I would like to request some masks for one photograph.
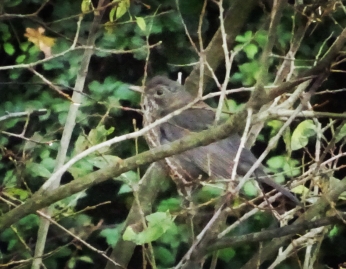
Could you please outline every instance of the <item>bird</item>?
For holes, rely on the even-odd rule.
[[[167,165],[170,171],[171,178],[180,178],[180,184],[187,184],[201,179],[203,175],[219,179],[230,179],[234,164],[234,159],[240,145],[240,136],[236,133],[232,133],[226,138],[212,143],[206,146],[201,146],[184,152],[165,159]],[[185,86],[164,76],[155,76],[147,82],[142,95],[143,122],[145,126],[185,106],[196,99],[185,89]],[[149,131],[145,137],[148,143],[150,148],[169,143],[182,138],[190,134],[202,131],[215,126],[215,111],[203,101],[198,101],[191,107]],[[254,172],[255,179],[260,183],[267,184],[283,194],[295,203],[300,205],[300,201],[287,189],[269,178],[261,164]],[[243,148],[241,153],[236,172],[240,176],[244,176],[257,160],[257,159],[249,149]]]

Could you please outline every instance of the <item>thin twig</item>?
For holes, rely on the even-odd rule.
[[[9,119],[13,118],[26,117],[29,115],[32,116],[37,116],[44,115],[48,112],[47,111],[46,109],[37,109],[39,110],[35,110],[28,112],[15,112],[7,113],[7,115],[3,116],[0,117],[0,122]]]
[[[57,222],[53,220],[50,216],[41,211],[37,211],[37,214],[44,218],[57,227],[74,238],[79,242],[81,243],[91,250],[99,254],[107,260],[114,264],[114,265],[121,266],[113,260],[108,257],[104,251],[101,251],[91,245],[84,240],[80,237],[71,232],[67,229],[61,225]]]

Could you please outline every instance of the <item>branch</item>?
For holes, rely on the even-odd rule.
[[[268,79],[268,74],[270,63],[268,59],[272,52],[277,36],[276,34],[282,14],[284,8],[287,4],[287,0],[274,0],[272,9],[271,14],[271,19],[268,31],[268,39],[263,50],[260,61],[260,68],[257,81],[255,87],[255,89],[252,94],[247,105],[257,111],[262,107],[261,103],[267,103],[265,102],[259,102],[259,100],[265,100],[267,94],[265,91],[264,86]]]
[[[72,97],[71,99],[67,95],[63,93],[42,75],[31,68],[29,69],[38,76],[52,88],[73,102],[70,105],[60,144],[59,150],[56,159],[56,164],[54,170],[58,170],[64,164],[68,148],[75,125],[78,110],[82,100],[82,94],[91,57],[93,53],[93,49],[86,49],[84,53],[77,77]],[[37,242],[35,248],[34,260],[31,269],[40,269],[42,262],[42,255],[43,255],[50,222],[48,218],[41,218],[38,233]],[[94,12],[95,15],[89,32],[88,38],[86,42],[87,46],[94,46],[97,35],[97,31],[104,13],[104,8],[99,12]],[[61,176],[46,188],[49,190],[53,190],[59,188]],[[82,17],[78,20],[78,25],[74,41],[72,47],[74,47],[77,41]],[[54,208],[50,207],[44,210],[44,213],[48,216],[52,215]],[[102,8],[106,0],[100,0],[98,3],[98,8]]]
[[[315,228],[339,223],[343,223],[339,216],[334,216],[323,218],[313,221],[303,221],[302,223],[289,225],[284,227],[274,229],[270,229],[260,232],[253,233],[234,237],[224,238],[218,240],[206,249],[206,254],[217,250],[246,244],[250,243],[254,243],[281,237],[289,235],[293,235]],[[345,219],[346,213],[341,214]]]
[[[6,228],[23,217],[53,203],[96,184],[103,182],[112,177],[116,177],[125,172],[145,164],[151,163],[172,155],[180,153],[198,146],[203,146],[222,139],[228,137],[230,133],[240,132],[245,124],[244,120],[246,117],[246,111],[242,110],[229,119],[223,124],[212,129],[195,134],[190,135],[180,140],[158,147],[154,149],[129,158],[123,161],[119,161],[113,165],[90,174],[67,184],[52,192],[48,195],[41,191],[36,194],[24,204],[3,215],[0,219],[0,230]],[[286,91],[291,91],[297,85],[310,78],[302,78],[291,82],[287,82],[275,89],[281,89],[285,88]],[[267,97],[272,97],[272,94]]]
[[[113,165],[97,171],[65,185],[47,195],[42,192],[35,194],[24,204],[16,208],[0,217],[0,230],[8,227],[23,217],[53,203],[85,189],[89,187],[105,181],[110,178],[118,176],[123,173],[144,164],[151,163],[164,158],[187,150],[198,146],[207,145],[218,140],[228,137],[230,133],[241,131],[245,123],[246,111],[242,110],[226,121],[226,123],[217,127],[212,130],[207,130],[197,134],[193,134],[182,139],[174,142],[140,154],[122,161],[119,161]],[[267,97],[270,98],[275,98],[280,91],[288,92],[293,91],[294,87],[311,78],[301,76],[299,79],[281,84],[276,90]],[[323,59],[328,59],[332,60],[331,54],[335,57],[337,53],[336,49],[342,47],[341,44],[345,43],[346,37],[346,30],[344,30],[342,35],[336,40]],[[326,60],[320,63],[315,66],[326,66]]]
[[[48,112],[47,111],[46,109],[40,109],[36,110],[27,112],[19,112],[9,113],[8,111],[7,115],[3,116],[0,117],[0,122],[12,118],[24,117],[31,116],[37,116],[44,115]]]
[[[346,178],[345,178],[339,182],[327,193],[323,196],[317,201],[302,215],[293,223],[296,224],[300,224],[306,221],[310,221],[318,216],[319,216],[325,212],[329,206],[331,202],[336,201],[342,192],[346,191]],[[272,240],[271,242],[264,245],[261,250],[260,253],[256,253],[241,269],[248,269],[257,268],[259,260],[262,263],[270,259],[273,253],[277,252],[280,247],[285,244],[285,242],[291,239],[291,235],[288,235],[276,240]]]
[[[328,72],[333,61],[337,56],[343,48],[346,41],[346,28],[341,33],[336,40],[325,54],[323,58],[313,67],[306,71],[301,73],[294,81],[290,81],[283,83],[276,88],[271,90],[268,97],[268,100],[272,100],[284,93],[287,93],[293,90],[295,86],[301,83],[299,81],[308,79],[308,77],[314,77],[323,72]]]
[[[156,148],[126,159],[117,161],[116,163],[80,178],[57,189],[52,191],[41,190],[36,193],[23,204],[0,217],[0,230],[6,228],[23,217],[40,209],[60,200],[85,189],[105,181],[110,178],[116,177],[127,171],[134,169],[141,165],[148,164],[199,146],[207,145],[218,140],[228,137],[232,130],[238,130],[242,122],[242,113],[246,113],[246,111],[232,117],[224,124],[216,127],[211,130],[206,130],[199,133],[190,135],[184,138]]]
[[[227,36],[227,45],[228,49],[232,49],[234,45],[236,36],[239,34],[242,28],[247,22],[248,17],[250,13],[254,8],[258,2],[257,0],[234,0],[226,14],[224,21],[224,25]],[[224,61],[224,51],[221,49],[223,44],[222,37],[220,28],[218,29],[213,38],[206,49],[204,50],[206,62],[207,62],[212,70],[216,70],[219,65]],[[200,76],[200,65],[196,65],[192,72],[190,74],[185,83],[187,89],[193,94],[197,94],[199,86]],[[209,70],[205,71],[203,79],[204,83],[203,87],[205,88],[208,83],[212,78]]]
[[[127,226],[133,225],[137,225],[141,224],[141,216],[140,211],[142,211],[144,215],[150,214],[152,209],[151,206],[160,190],[162,185],[165,181],[164,179],[167,178],[167,174],[163,166],[158,163],[154,163],[149,167],[144,175],[138,184],[139,187],[137,195],[139,199],[139,204],[135,202],[133,203],[130,211],[126,219],[123,230],[121,233],[122,235]],[[119,267],[112,262],[108,261],[105,269],[120,269],[127,268],[128,263],[132,257],[134,249],[137,245],[131,241],[124,241],[121,237],[114,247],[109,257],[112,260],[121,265]]]

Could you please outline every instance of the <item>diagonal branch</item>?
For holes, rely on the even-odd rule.
[[[73,94],[71,100],[72,102],[70,106],[60,143],[58,154],[56,158],[56,165],[54,169],[55,171],[62,167],[65,161],[68,148],[75,125],[78,110],[82,100],[82,93],[86,78],[87,71],[89,67],[90,60],[93,53],[93,49],[87,49],[84,53],[76,81]],[[44,252],[50,221],[45,218],[40,218],[40,222],[35,249],[34,261],[31,268],[36,269],[40,268],[42,263],[42,256]],[[101,12],[94,12],[95,16],[90,30],[87,42],[87,46],[93,46],[97,36],[96,34],[104,12],[104,8]],[[59,188],[61,176],[46,188],[48,191]],[[44,213],[48,216],[51,216],[54,209],[51,207],[44,209]],[[44,77],[33,69],[30,69],[43,80],[52,86]],[[106,0],[100,0],[98,3],[98,8],[101,8],[104,4]],[[53,87],[58,92],[66,97],[60,90]],[[79,31],[77,31],[75,41],[77,41]]]

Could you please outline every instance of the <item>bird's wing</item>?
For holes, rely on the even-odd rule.
[[[239,148],[240,144],[240,136],[237,134],[231,134],[228,138],[212,143],[208,145],[195,148],[178,155],[186,161],[194,164],[207,174],[217,178],[221,178],[230,179],[234,165],[234,159]],[[173,141],[191,134],[191,129],[195,132],[201,131],[208,128],[208,125],[202,124],[200,119],[206,119],[206,122],[213,124],[214,118],[214,113],[211,111],[198,109],[200,110],[193,110],[194,114],[190,111],[181,117],[175,117],[173,121],[164,123],[161,127],[162,135],[164,139],[163,143],[171,142]],[[262,165],[256,169],[254,175],[259,182],[264,183],[276,189],[293,201],[299,205],[299,200],[286,189],[269,178],[263,169]],[[250,150],[243,147],[237,168],[237,174],[244,176],[257,160],[257,159]]]
[[[199,132],[205,130],[209,128],[214,124],[215,116],[215,112],[208,106],[204,103],[196,103],[193,107],[186,110],[171,119],[170,122],[175,124],[180,127],[194,132]]]
[[[219,177],[230,178],[234,164],[234,159],[240,145],[240,138],[238,134],[231,134],[229,137],[223,140],[215,142],[207,146],[201,147],[188,151],[187,154],[191,159],[195,159],[196,165],[200,167],[206,173],[210,174],[210,171],[219,175]],[[213,126],[215,118],[215,112],[203,102],[199,102],[192,107],[184,111],[180,114],[174,117],[168,122],[161,125],[161,132],[166,141],[161,141],[164,143],[170,142],[186,136],[193,132],[199,132],[207,129]],[[257,159],[249,149],[243,149],[241,154],[237,171],[239,175],[244,175],[254,163]]]

